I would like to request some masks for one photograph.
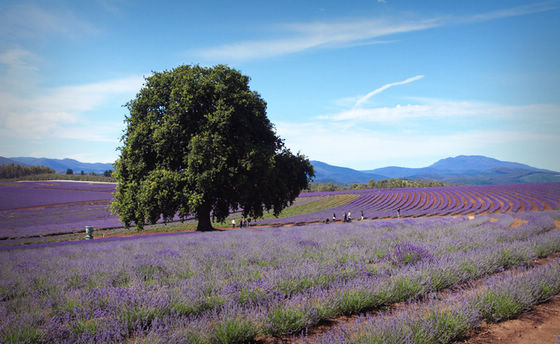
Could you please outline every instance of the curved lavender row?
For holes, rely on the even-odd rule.
[[[530,211],[532,208],[532,206],[528,200],[524,197],[520,195],[518,195],[518,199],[519,198],[523,208],[523,211]]]
[[[262,220],[257,223],[262,224],[323,221],[327,218],[331,218],[334,212],[339,219],[344,212],[351,212],[355,217],[363,211],[365,216],[373,219],[397,216],[397,209],[401,209],[401,216],[420,216],[474,214],[510,211],[531,210],[532,206],[529,200],[533,200],[540,210],[544,209],[544,201],[551,207],[560,202],[560,183],[543,183],[539,184],[521,184],[477,186],[434,187],[430,188],[410,188],[383,190],[351,190],[350,193],[360,193],[360,197],[346,204],[333,208],[312,213],[277,219]],[[408,203],[407,199],[415,199],[415,204]],[[418,197],[411,197],[410,194],[418,194]],[[539,201],[542,194],[543,201]],[[329,193],[321,193],[325,195]]]
[[[504,197],[510,200],[513,204],[512,211],[517,212],[517,211],[521,211],[524,207],[524,201],[516,195],[514,194],[509,194],[504,191],[500,191],[503,196]]]
[[[409,190],[409,197],[406,203],[402,206],[402,210],[401,210],[403,213],[409,210],[410,209],[419,201],[420,197],[419,193],[415,192],[411,190],[410,192]]]
[[[246,321],[257,333],[278,334],[293,331],[272,320],[275,314],[292,310],[301,317],[301,324],[313,325],[323,318],[352,311],[346,301],[358,292],[386,291],[382,304],[402,301],[419,294],[438,290],[512,266],[527,263],[536,257],[560,250],[560,232],[549,230],[555,226],[551,216],[560,216],[559,212],[526,213],[530,223],[513,230],[509,226],[513,218],[508,215],[496,215],[500,221],[491,224],[486,215],[469,222],[466,217],[407,219],[332,225],[316,225],[302,230],[297,228],[251,229],[218,233],[199,233],[130,239],[109,242],[95,241],[32,249],[24,248],[0,252],[0,296],[1,336],[13,329],[38,328],[45,341],[72,342],[126,341],[126,337],[183,338],[191,333],[203,337],[216,331],[216,327],[236,319]],[[410,247],[424,252],[418,261],[408,262],[396,254],[395,247]],[[10,311],[17,304],[32,305],[16,314]],[[97,325],[84,332],[83,323]]]
[[[461,201],[458,205],[457,209],[449,215],[455,215],[464,214],[474,208],[475,203],[473,203],[471,199],[468,197],[464,191],[457,189],[453,191],[455,191]]]
[[[444,196],[445,201],[444,202],[444,207],[441,211],[440,215],[444,215],[443,216],[447,215],[453,211],[457,206],[457,200],[452,196],[451,191],[452,190],[442,190],[442,192]]]
[[[482,194],[484,195],[485,199],[487,199],[489,204],[489,208],[488,208],[487,212],[492,213],[497,212],[501,207],[500,203],[496,197],[495,198],[492,192],[483,192]]]
[[[511,208],[511,206],[507,199],[497,192],[496,191],[493,195],[493,197],[497,199],[501,204],[500,208],[496,210],[502,213],[504,213],[508,212]]]

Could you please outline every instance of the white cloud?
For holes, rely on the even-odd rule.
[[[359,98],[354,105],[355,109],[368,100],[373,96],[380,93],[389,88],[395,86],[400,85],[404,85],[418,80],[423,78],[425,76],[421,75],[416,75],[418,76],[415,76],[399,82],[390,83],[383,86],[371,92],[364,96]]]
[[[135,94],[141,87],[144,81],[143,77],[131,77],[104,81],[82,85],[60,87],[47,91],[47,95],[41,97],[37,97],[34,101],[35,107],[58,108],[62,108],[68,111],[86,111],[91,110],[102,103],[107,99],[117,94]]]
[[[28,98],[12,93],[0,93],[0,132],[3,137],[17,137],[40,138],[46,137],[71,138],[94,141],[118,141],[119,132],[122,125],[117,125],[113,122],[107,123],[101,121],[89,121],[85,113],[111,102],[116,102],[118,107],[139,90],[143,82],[143,77],[130,77],[82,85],[70,86],[41,90],[41,96],[35,96]]]

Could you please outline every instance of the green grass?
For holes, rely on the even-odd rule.
[[[292,206],[286,208],[279,214],[278,218],[284,218],[299,215],[315,212],[336,207],[347,203],[359,197],[359,194],[339,194],[341,195],[327,196],[323,196],[319,197],[315,200],[305,200],[306,196],[301,198],[304,199],[300,202],[296,201]],[[231,227],[231,220],[235,219],[237,224],[239,223],[238,219],[241,219],[241,215],[237,214],[231,216],[224,222],[217,222],[213,223],[214,226],[220,228],[227,227]],[[262,218],[263,220],[274,219],[275,217],[272,211],[268,212],[265,212]]]

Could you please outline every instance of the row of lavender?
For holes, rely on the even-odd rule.
[[[465,217],[428,218],[372,221],[351,224],[313,225],[303,228],[294,227],[251,229],[213,233],[186,233],[156,237],[70,243],[64,245],[0,250],[0,342],[121,342],[133,337],[136,342],[229,343],[249,342],[260,336],[279,336],[297,333],[325,319],[344,314],[354,314],[425,295],[513,267],[528,264],[536,258],[560,251],[560,231],[555,230],[554,218],[560,218],[560,212],[545,211],[515,214],[529,222],[516,228],[510,228],[515,219],[509,214],[492,215],[499,220],[493,223],[488,215],[469,220]]]
[[[494,277],[487,278],[474,288],[470,290],[451,293],[440,293],[432,295],[426,300],[411,302],[404,309],[363,315],[352,321],[310,338],[306,334],[292,339],[300,343],[319,344],[401,343],[405,344],[428,343],[453,343],[467,337],[468,332],[480,327],[483,321],[492,323],[511,319],[526,311],[531,310],[535,305],[546,301],[560,292],[560,260],[556,259],[535,268],[524,268]]]
[[[560,205],[560,183],[535,183],[529,184],[493,185],[481,186],[464,186],[421,188],[384,189],[342,191],[329,193],[313,193],[301,194],[300,197],[310,197],[328,194],[335,194],[343,192],[361,194],[358,198],[348,203],[338,207],[321,211],[286,218],[265,220],[258,222],[262,224],[298,222],[311,222],[332,219],[334,213],[339,221],[345,213],[350,212],[354,219],[360,218],[363,212],[364,217],[372,219],[402,216],[416,217],[420,216],[447,215],[464,215],[469,214],[517,212],[521,211],[558,209]]]

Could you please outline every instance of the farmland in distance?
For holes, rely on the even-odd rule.
[[[331,220],[334,214],[338,220],[342,219],[344,213],[350,213],[355,220],[361,218],[362,212],[366,219],[377,219],[399,217],[446,216],[473,215],[481,214],[552,210],[560,207],[560,183],[535,183],[533,184],[519,184],[480,186],[463,186],[420,188],[358,190],[331,192],[302,193],[293,205],[276,218],[269,214],[252,224],[261,225],[306,224]],[[23,183],[0,183],[0,239],[23,238],[83,232],[85,226],[92,226],[97,230],[123,227],[117,215],[111,214],[108,208],[115,188],[115,184],[64,182],[27,182]],[[192,223],[181,229],[195,228]],[[241,217],[233,213],[231,218]],[[226,222],[217,226],[229,226]]]

